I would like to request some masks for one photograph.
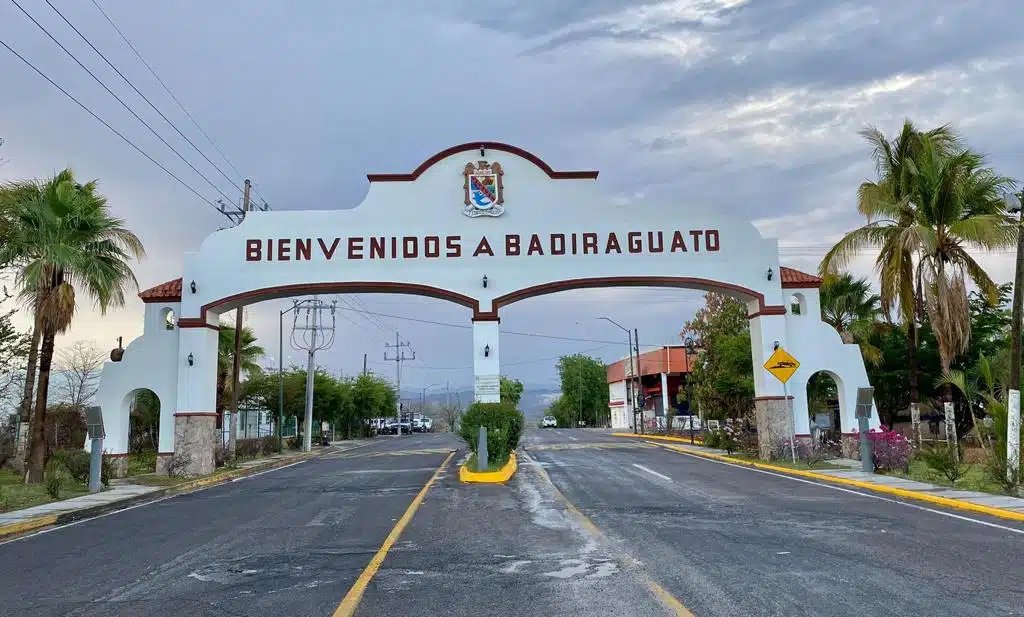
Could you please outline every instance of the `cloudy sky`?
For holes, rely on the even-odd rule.
[[[783,264],[812,271],[828,245],[859,222],[853,205],[856,185],[873,174],[869,150],[856,132],[869,123],[893,134],[906,116],[925,127],[950,122],[1005,175],[1024,177],[1021,98],[1024,93],[1024,14],[1013,0],[956,1],[684,0],[645,3],[614,0],[539,2],[436,0],[245,2],[238,0],[154,2],[114,0],[49,0],[226,174],[222,175],[143,102],[43,0],[16,0],[210,180],[197,174],[98,85],[9,0],[0,0],[0,38],[200,194],[185,188],[77,106],[7,50],[0,48],[0,180],[48,175],[69,165],[83,178],[97,178],[115,213],[142,237],[150,256],[135,269],[143,289],[180,275],[182,254],[226,222],[208,203],[218,198],[237,201],[241,175],[252,178],[258,195],[276,210],[351,208],[367,193],[366,172],[405,172],[446,146],[473,140],[506,141],[536,153],[558,169],[599,169],[604,193],[619,200],[673,200],[731,212],[781,240]],[[556,356],[577,351],[612,359],[626,352],[620,331],[595,318],[603,315],[640,330],[641,346],[678,342],[678,329],[702,301],[699,293],[649,288],[568,292],[515,304],[502,312],[502,331],[577,339],[503,334],[501,360],[508,374],[532,384],[552,383]],[[335,347],[321,356],[324,365],[347,373],[359,370],[366,352],[372,369],[392,376],[394,363],[383,363],[384,343],[398,330],[418,354],[403,372],[404,386],[469,386],[472,382],[468,310],[419,297],[364,295],[352,306],[391,316],[370,317],[344,310]],[[101,316],[83,304],[73,329],[59,344],[88,339],[105,349],[141,333],[141,303]],[[276,362],[278,301],[250,307],[246,317]],[[231,162],[226,163],[100,13],[101,6]],[[980,258],[998,281],[1011,280],[1012,256],[996,253]],[[871,275],[870,256],[853,265],[858,274]],[[286,348],[285,363],[298,362],[301,355]],[[412,314],[443,325],[401,319]]]

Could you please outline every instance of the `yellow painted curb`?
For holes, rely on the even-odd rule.
[[[465,464],[459,467],[459,478],[461,482],[472,483],[503,483],[509,480],[513,476],[517,469],[517,460],[516,453],[513,451],[510,455],[508,462],[500,469],[492,472],[475,472],[468,469]]]
[[[0,526],[0,537],[22,533],[55,524],[57,520],[57,515],[46,515],[11,524]]]
[[[656,440],[681,443],[690,444],[690,438],[683,438],[667,436],[637,434],[631,433],[612,433],[611,436]],[[693,444],[703,444],[703,440],[695,436]]]
[[[926,493],[822,474],[809,471],[799,470],[764,463],[760,463],[666,444],[654,443],[656,445],[672,450],[714,460],[718,460],[732,464],[750,467],[837,484],[855,487],[871,491],[929,503],[949,508],[974,512],[1009,520],[1024,521],[1024,512],[983,505],[956,499],[931,495]]]

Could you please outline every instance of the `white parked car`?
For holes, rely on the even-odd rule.
[[[541,424],[541,428],[553,428],[557,427],[557,422],[555,417],[549,415],[543,417]]]

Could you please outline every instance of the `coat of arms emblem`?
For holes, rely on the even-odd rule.
[[[482,160],[475,163],[468,163],[464,169],[464,214],[470,217],[489,216],[496,217],[501,215],[504,211],[503,184],[503,171],[500,164],[496,162],[490,163]]]

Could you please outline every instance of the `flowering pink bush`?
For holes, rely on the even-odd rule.
[[[914,447],[912,442],[899,432],[891,430],[883,425],[876,429],[871,429],[868,434],[868,439],[870,444],[875,467],[877,471],[892,471],[907,472],[914,453]]]

